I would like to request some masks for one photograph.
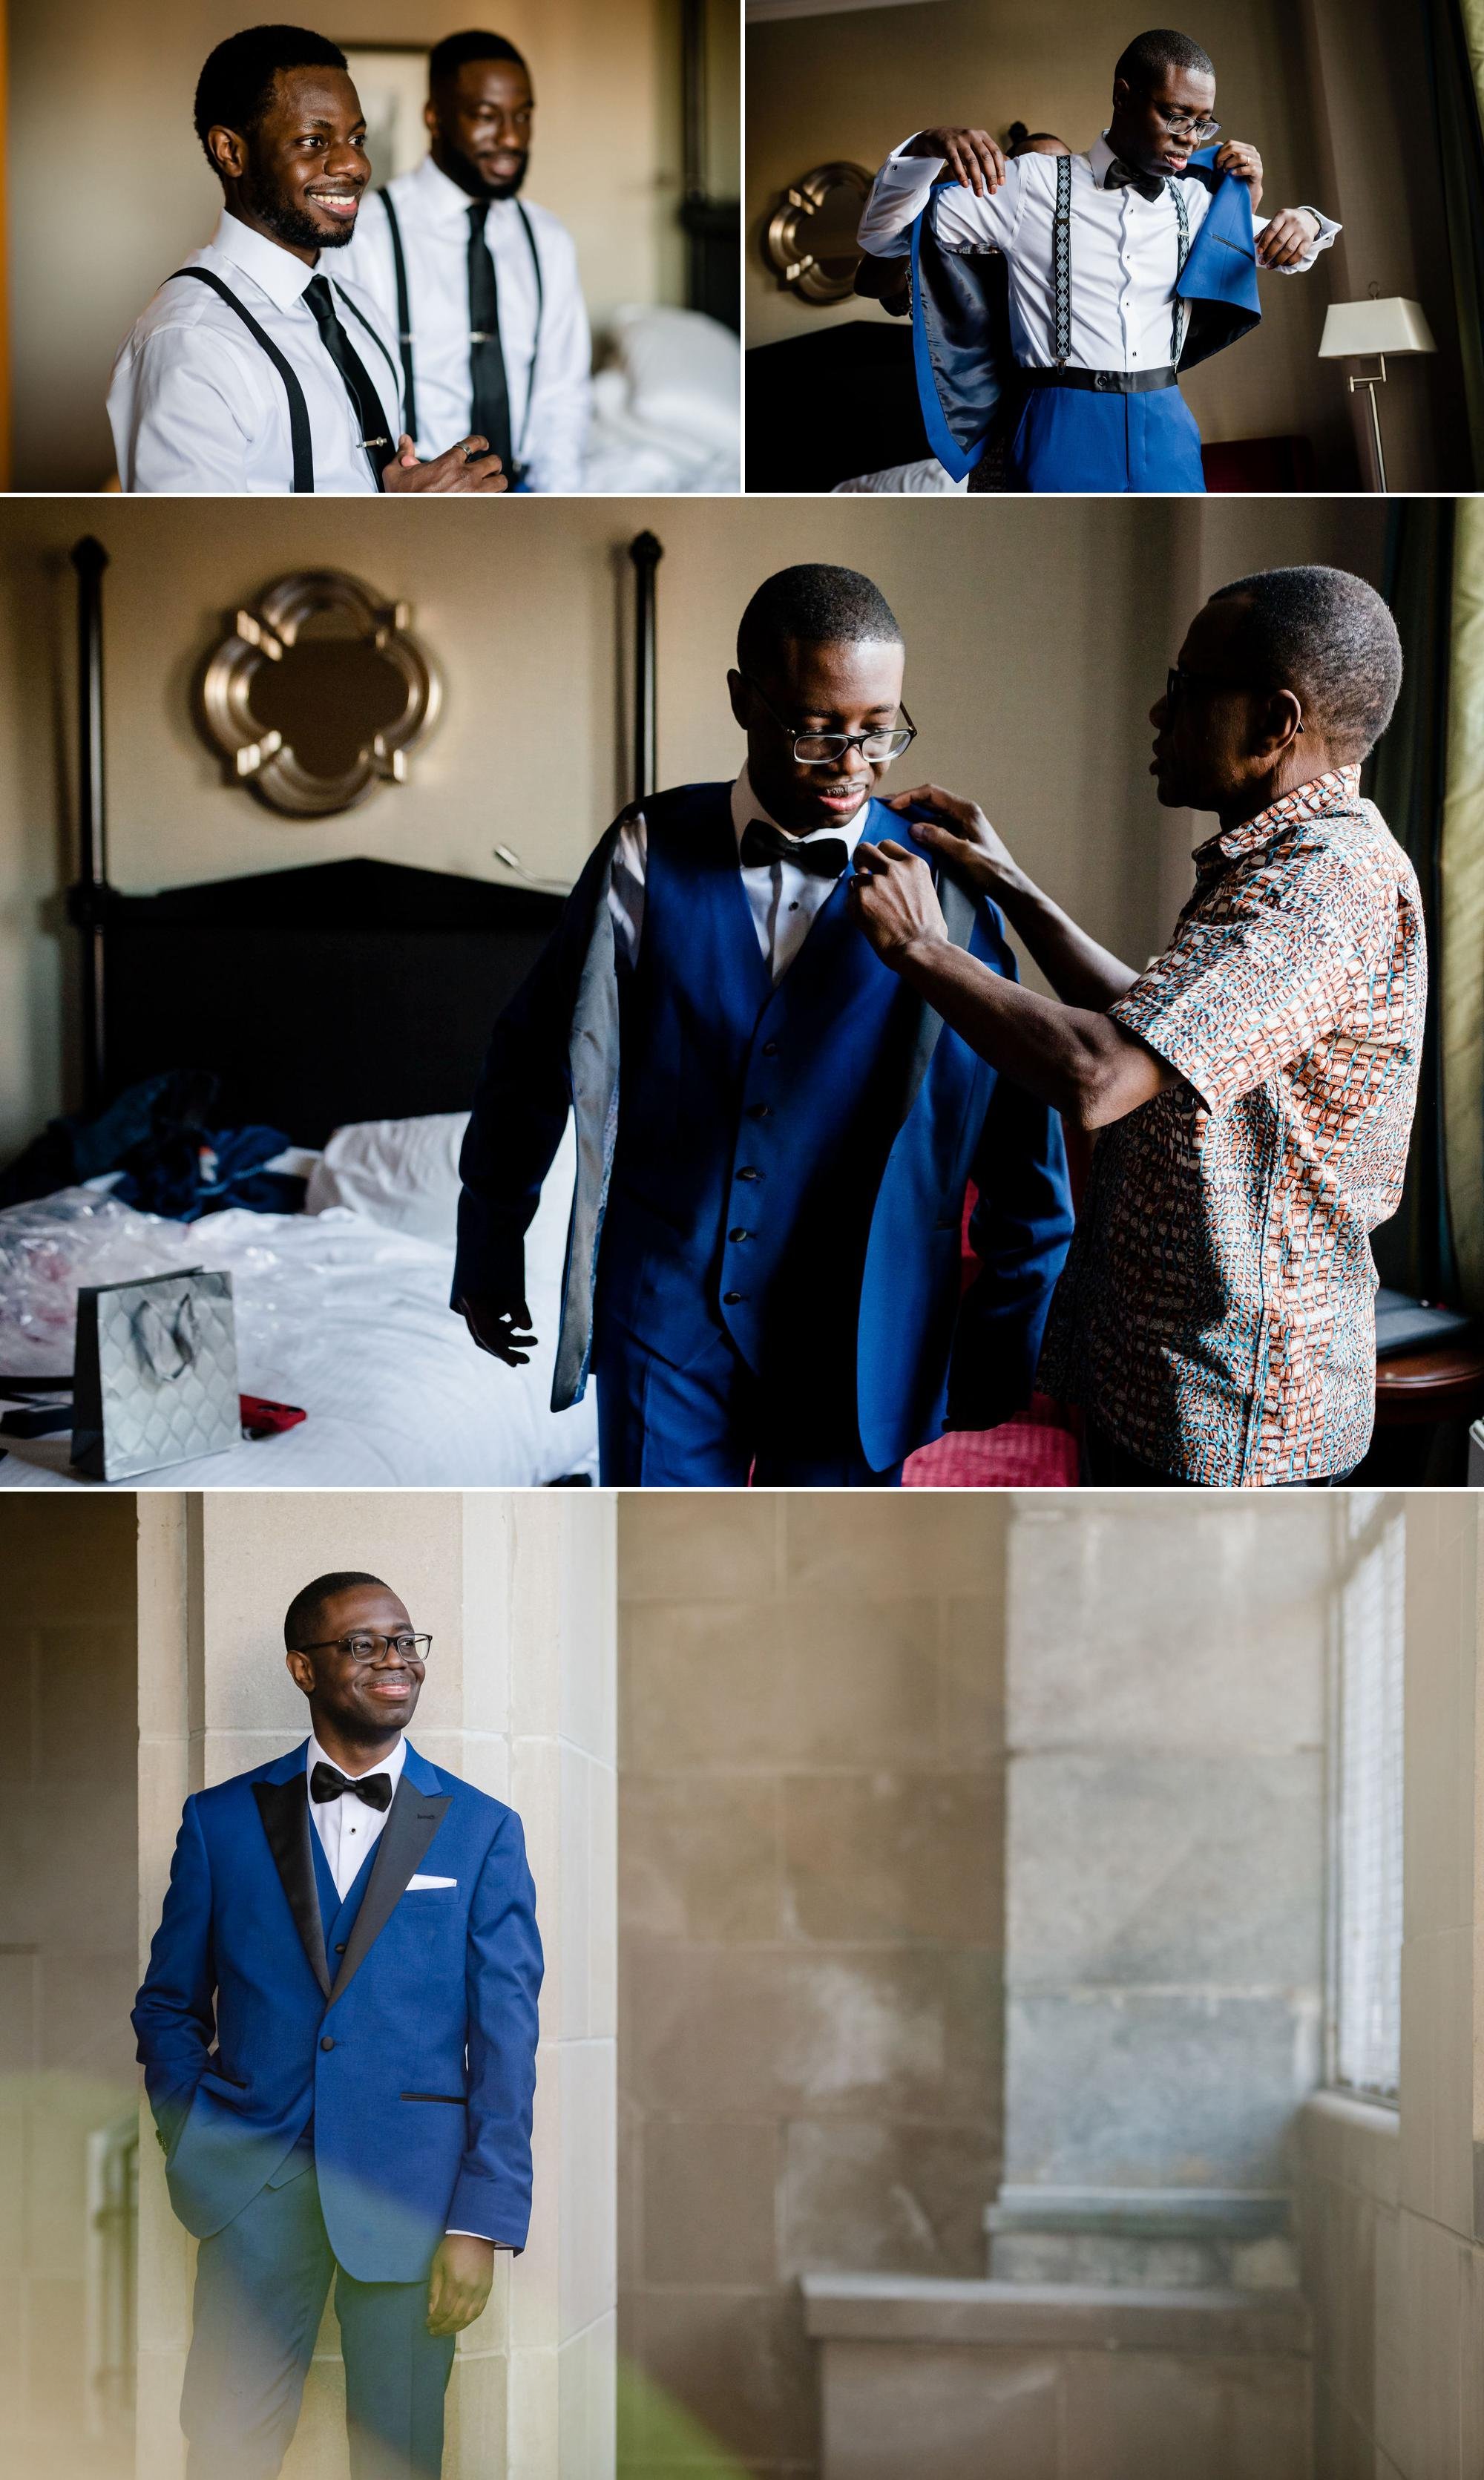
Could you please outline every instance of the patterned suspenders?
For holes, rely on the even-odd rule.
[[[1065,366],[1071,355],[1070,257],[1072,157],[1060,156],[1055,167],[1057,183],[1053,236],[1053,278],[1056,366]],[[1174,207],[1178,230],[1176,284],[1184,271],[1190,246],[1189,208],[1182,183],[1166,175],[1164,186]],[[1188,323],[1188,305],[1176,296],[1172,299],[1172,366],[1178,369]]]
[[[1057,157],[1056,171],[1057,188],[1054,225],[1053,270],[1055,331],[1055,363],[1060,367],[1069,362],[1071,346],[1070,273],[1071,158],[1067,155]]]

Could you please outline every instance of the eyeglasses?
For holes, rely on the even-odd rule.
[[[902,726],[857,734],[800,733],[780,717],[755,680],[742,675],[769,715],[789,741],[795,762],[805,765],[821,765],[837,762],[851,746],[858,749],[867,761],[880,763],[902,755],[917,735],[904,703],[900,710],[906,721]]]
[[[358,1633],[338,1640],[324,1640],[295,1648],[304,1652],[331,1648],[358,1665],[377,1664],[391,1654],[403,1661],[424,1666],[430,1653],[431,1638],[427,1634],[389,1637],[367,1633]]]
[[[1167,713],[1174,713],[1187,694],[1196,688],[1229,687],[1260,694],[1264,693],[1260,685],[1252,681],[1236,677],[1195,672],[1178,664],[1167,670],[1164,702]],[[1296,728],[1301,735],[1305,728],[1301,718]]]
[[[1167,113],[1150,100],[1149,107],[1154,116],[1169,135],[1184,138],[1200,147],[1208,143],[1218,134],[1221,124],[1214,119],[1199,119],[1188,115]]]

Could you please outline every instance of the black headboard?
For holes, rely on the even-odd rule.
[[[209,1069],[220,1078],[219,1124],[269,1124],[301,1145],[320,1146],[338,1124],[467,1109],[495,1018],[524,979],[557,920],[564,899],[556,892],[357,858],[133,896],[111,888],[106,871],[100,596],[107,556],[94,541],[77,545],[82,806],[80,868],[70,906],[84,940],[82,1047],[90,1105],[104,1101],[136,1080],[167,1069]],[[635,798],[653,788],[656,538],[643,533],[629,546],[636,581],[630,781]]]
[[[103,919],[103,1071],[106,1095],[166,1068],[205,1068],[220,1076],[220,1124],[266,1123],[316,1147],[341,1123],[467,1109],[494,1019],[528,971],[562,909],[559,895],[362,859],[178,889],[151,896],[110,896]]]

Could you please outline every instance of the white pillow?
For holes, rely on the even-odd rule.
[[[631,410],[645,424],[726,450],[734,447],[740,439],[740,345],[730,330],[704,314],[681,309],[623,307],[613,313],[612,323],[620,362],[628,379]]]
[[[346,1206],[384,1227],[452,1248],[455,1242],[459,1189],[458,1157],[468,1121],[468,1113],[347,1124],[333,1132],[309,1177],[304,1211],[314,1214],[334,1206]],[[576,1169],[575,1133],[571,1117],[547,1179],[526,1242],[527,1284],[559,1283],[563,1268]]]

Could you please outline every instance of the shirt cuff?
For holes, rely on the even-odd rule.
[[[861,247],[875,255],[899,255],[906,231],[931,200],[934,185],[944,169],[944,160],[907,156],[901,146],[888,157],[878,173],[861,219],[857,237]]]
[[[496,2252],[517,2253],[512,2243],[496,2240],[486,2242],[493,2246]],[[482,2238],[486,2235],[456,2229],[450,2229],[446,2232],[446,2235],[468,2235]]]
[[[1331,246],[1335,239],[1343,228],[1340,223],[1326,217],[1318,209],[1306,204],[1299,207],[1298,212],[1314,217],[1319,227],[1318,236],[1307,248],[1299,260],[1288,267],[1264,271],[1290,275],[1308,271],[1322,251]],[[1271,219],[1265,219],[1263,229]]]

